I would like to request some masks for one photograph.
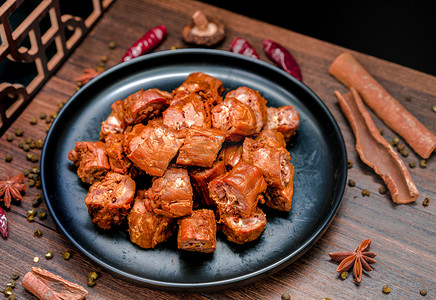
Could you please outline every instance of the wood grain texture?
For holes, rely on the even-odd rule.
[[[226,24],[227,36],[218,48],[227,50],[235,37],[243,37],[250,41],[263,60],[268,60],[262,50],[262,39],[272,39],[287,47],[300,64],[304,81],[326,104],[339,124],[345,140],[348,156],[354,166],[348,170],[348,178],[356,180],[356,186],[346,188],[340,209],[334,221],[322,238],[305,254],[293,264],[261,281],[234,289],[213,293],[171,293],[136,286],[115,277],[91,263],[57,229],[51,217],[30,223],[25,219],[34,195],[43,193],[40,189],[28,187],[21,204],[14,203],[8,212],[10,235],[7,240],[0,239],[0,284],[5,286],[14,271],[23,275],[34,266],[40,266],[71,281],[83,285],[89,292],[87,299],[277,299],[286,291],[295,299],[379,299],[387,297],[381,291],[383,284],[390,284],[392,297],[398,299],[421,299],[419,289],[428,289],[427,299],[435,298],[436,244],[434,240],[436,233],[436,169],[435,153],[427,162],[427,168],[414,168],[409,170],[421,195],[415,203],[407,205],[394,205],[388,194],[381,195],[378,190],[383,184],[382,180],[360,160],[354,148],[355,140],[351,130],[337,103],[333,93],[335,89],[344,94],[348,90],[327,73],[332,60],[346,49],[195,1],[117,0],[88,36],[50,80],[44,86],[18,119],[0,139],[0,178],[13,175],[38,164],[27,161],[25,152],[18,148],[18,142],[26,137],[44,138],[46,122],[38,119],[38,124],[32,126],[29,121],[43,112],[47,114],[58,111],[58,104],[69,99],[76,90],[75,78],[86,68],[98,66],[102,55],[110,57],[106,67],[116,65],[129,47],[150,28],[162,24],[168,27],[168,37],[156,51],[169,49],[173,46],[187,47],[181,39],[181,31],[195,10],[202,9],[205,13],[219,18]],[[382,85],[432,132],[436,132],[435,113],[431,110],[436,103],[436,77],[359,53],[351,51],[356,58]],[[358,287],[351,278],[341,281],[336,272],[337,264],[329,260],[328,252],[351,251],[365,238],[372,238],[371,250],[377,254],[373,272],[363,274],[361,283]],[[372,114],[374,121],[388,141],[396,135]],[[87,273],[98,270],[101,276],[93,288],[86,287]],[[36,299],[21,287],[21,277],[17,282],[14,292],[20,299]],[[7,143],[6,135],[13,134],[17,128],[24,128],[24,136]],[[403,159],[407,164],[414,159],[419,165],[419,159],[409,147],[410,156]],[[67,249],[73,254],[70,260],[64,260],[61,253]],[[43,255],[50,250],[55,254],[52,260],[46,260]],[[107,47],[110,41],[117,42],[118,48],[111,50]],[[422,206],[423,197],[430,197],[430,206]],[[38,239],[32,233],[39,228],[44,235]],[[4,157],[9,153],[15,158],[9,163],[5,162]],[[370,197],[362,197],[362,189],[370,190]],[[47,211],[47,206],[43,203],[36,210]],[[31,262],[35,255],[41,257],[38,263]],[[34,149],[30,151],[40,156],[40,150]]]

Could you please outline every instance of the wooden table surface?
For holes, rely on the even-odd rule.
[[[32,201],[35,195],[42,195],[42,190],[28,185],[21,205],[14,204],[6,212],[9,222],[10,236],[6,239],[0,239],[0,290],[5,286],[13,272],[21,274],[13,291],[19,300],[36,298],[21,286],[22,277],[31,267],[40,266],[84,287],[89,291],[88,299],[279,299],[284,292],[290,293],[293,299],[381,299],[390,297],[397,299],[436,299],[436,246],[435,239],[436,221],[436,163],[434,154],[428,159],[426,168],[409,168],[411,175],[421,194],[415,204],[394,205],[388,194],[381,195],[378,190],[384,183],[372,170],[361,162],[354,148],[355,139],[333,95],[335,89],[346,93],[346,88],[328,74],[328,68],[333,59],[346,49],[196,1],[116,0],[92,31],[57,72],[43,87],[28,107],[0,139],[0,178],[17,174],[38,164],[26,161],[26,154],[17,144],[26,137],[44,139],[46,132],[46,122],[40,119],[36,125],[30,125],[30,120],[43,112],[48,115],[58,111],[58,105],[68,100],[76,91],[76,79],[86,68],[98,66],[102,55],[109,56],[106,68],[117,64],[127,48],[149,29],[160,24],[167,25],[168,37],[156,51],[167,50],[174,46],[189,47],[181,40],[181,31],[197,8],[222,20],[226,26],[226,40],[217,48],[226,50],[235,37],[243,37],[250,41],[263,59],[267,60],[262,49],[262,39],[269,38],[279,42],[291,51],[301,66],[304,81],[326,104],[336,119],[344,136],[349,159],[354,163],[347,177],[356,181],[356,187],[346,187],[341,206],[331,226],[317,243],[292,265],[260,281],[234,289],[217,292],[191,293],[175,293],[145,288],[123,281],[90,262],[57,228],[50,216],[43,220],[36,218],[32,223],[26,220],[27,211],[32,208]],[[435,112],[431,110],[436,103],[436,77],[359,53],[352,52],[362,65],[397,99],[431,131],[436,132]],[[351,251],[365,238],[372,238],[371,250],[377,254],[373,272],[363,274],[360,286],[355,284],[351,276],[342,281],[336,272],[337,264],[329,260],[328,252]],[[87,287],[87,274],[95,269],[101,273],[94,287]],[[376,118],[377,127],[382,128],[387,141],[396,135]],[[18,127],[24,130],[24,137],[17,137],[11,142],[6,141],[6,135],[13,135]],[[415,161],[419,163],[420,158],[407,146],[410,153],[405,162]],[[382,294],[382,288],[387,283],[391,289],[390,295]],[[63,260],[62,253],[67,250],[73,254],[69,260]],[[50,250],[55,254],[51,260],[46,260],[43,255]],[[118,48],[111,50],[107,47],[110,41],[117,42]],[[44,201],[36,210],[48,212]],[[14,157],[12,163],[3,160],[8,153]],[[370,197],[362,197],[362,189],[370,190]],[[426,196],[431,200],[428,206],[421,205]],[[34,231],[40,229],[43,237],[34,237]],[[418,292],[427,288],[428,294],[425,298]],[[40,150],[33,148],[30,152],[40,156]],[[32,262],[35,256],[41,257],[38,263]]]

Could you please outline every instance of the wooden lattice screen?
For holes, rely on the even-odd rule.
[[[68,55],[88,32],[104,11],[114,0],[85,0],[90,8],[86,15],[81,17],[68,14],[62,14],[60,2],[64,0],[9,0],[0,7],[0,68],[0,74],[2,78],[0,85],[0,136],[4,132],[22,111],[42,85],[61,64]],[[23,83],[7,74],[17,73],[8,71],[15,70],[21,66],[25,66],[23,71],[29,79]],[[32,5],[30,13],[17,19],[23,12],[18,13],[23,4]],[[80,5],[79,1],[65,0]],[[32,73],[27,71],[31,65]]]

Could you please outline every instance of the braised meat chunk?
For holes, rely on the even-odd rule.
[[[88,208],[88,211],[93,223],[103,229],[109,229],[115,225],[120,225],[121,223],[127,216],[134,198],[136,185],[135,181],[127,175],[123,175],[113,172],[109,172],[102,181],[92,184],[85,199],[85,203]]]
[[[111,170],[107,155],[105,152],[104,143],[99,141],[95,142],[87,141],[89,142],[81,142],[83,141],[75,143],[75,149],[69,152],[68,157],[77,167],[77,173],[79,177],[82,181],[86,183],[91,184],[104,178],[106,174]]]
[[[266,129],[264,128],[258,135],[255,139],[256,142],[261,142],[269,144],[273,146],[286,148],[286,143],[283,134],[275,129]]]
[[[263,201],[262,193],[264,193],[267,187],[267,185],[259,169],[256,167],[243,161],[241,161],[229,172],[225,175],[220,176],[216,178],[209,183],[209,189],[211,197],[217,205],[220,215],[225,213],[238,215],[244,218],[248,217],[254,212],[259,200]]]
[[[145,91],[142,89],[134,94],[130,95],[123,101],[123,105],[125,112],[125,119],[126,123],[130,125],[139,123],[145,120],[151,119],[161,114],[161,112],[169,106],[169,101],[171,97],[170,93],[156,89],[149,89]]]
[[[211,168],[205,169],[199,169],[191,171],[189,174],[192,180],[192,184],[194,188],[199,196],[201,203],[208,206],[215,205],[215,202],[210,198],[208,184],[214,179],[219,176],[227,173],[225,165],[223,161],[216,161]]]
[[[166,216],[156,214],[148,209],[147,201],[149,201],[146,191],[140,189],[137,193],[134,204],[128,216],[128,231],[132,242],[143,248],[154,248],[157,244],[165,241],[172,235],[174,224],[174,219]]]
[[[210,253],[216,250],[216,234],[217,228],[214,211],[206,209],[201,209],[193,212],[191,216],[186,217],[179,220],[179,228],[177,240],[178,248],[183,250],[207,253]]]
[[[241,244],[252,241],[258,238],[265,229],[267,221],[266,217],[263,211],[258,207],[256,209],[249,217],[245,218],[236,215],[224,214],[220,216],[221,230],[226,236],[228,240],[236,243]]]
[[[123,151],[123,147],[124,135],[122,134],[110,134],[106,136],[104,149],[108,157],[110,166],[112,171],[122,174],[127,174],[131,165],[130,160],[126,156]]]
[[[268,187],[265,196],[265,204],[270,207],[276,210],[287,212],[289,212],[291,208],[292,203],[293,191],[293,185],[294,167],[291,165],[290,167],[291,179],[289,183],[285,187],[281,188],[272,187]]]
[[[193,191],[189,176],[186,169],[169,167],[161,177],[154,180],[152,186],[148,191],[148,196],[150,200],[150,204],[153,211],[158,214],[174,218],[186,216],[192,214],[193,202]]]
[[[275,129],[283,134],[286,141],[288,141],[295,133],[299,125],[300,117],[298,112],[295,107],[290,105],[286,105],[278,108],[272,107],[267,107],[267,122],[265,128],[268,129]]]
[[[126,127],[126,124],[124,118],[124,111],[123,104],[121,100],[116,100],[111,106],[112,110],[110,114],[106,120],[102,122],[100,134],[100,140],[104,141],[108,134],[116,134],[123,133]]]
[[[259,92],[255,90],[251,89],[247,87],[240,87],[235,90],[231,91],[227,93],[226,98],[233,98],[233,97],[252,108],[254,112],[256,119],[256,126],[254,134],[256,134],[260,132],[267,121],[267,105],[266,107],[267,102],[265,98],[261,96]]]
[[[240,141],[246,136],[250,136],[256,133],[256,117],[254,112],[251,107],[232,97],[227,97],[223,102],[218,104],[211,110],[212,118],[212,125],[213,127],[227,132],[226,140],[235,142]]]
[[[193,88],[192,84],[197,84],[198,88],[197,86],[196,92],[200,90],[199,89],[198,87],[203,87],[201,88],[203,91],[210,90],[215,91],[218,95],[222,95],[224,91],[224,89],[222,81],[214,77],[209,75],[202,72],[195,72],[197,73],[192,73],[187,77],[185,81],[176,91],[179,89]]]
[[[126,146],[125,151],[129,159],[137,166],[150,175],[155,176],[162,176],[167,168],[169,163],[176,155],[183,142],[183,138],[180,138],[179,133],[165,126],[158,123],[154,123],[151,125],[147,125],[147,126],[140,124],[135,125],[131,132],[126,135],[125,140]]]
[[[225,134],[223,131],[216,129],[208,129],[195,126],[192,126],[188,131],[186,138],[184,139],[184,143],[180,149],[177,159],[177,164],[188,166],[196,166],[208,168],[212,166],[225,139]]]
[[[205,128],[211,128],[210,111],[205,104],[202,97],[199,95],[194,93],[192,94],[188,94],[184,96],[179,99],[174,99],[171,104],[163,113],[163,124],[171,128],[176,130],[185,129],[190,127],[194,125]]]
[[[238,164],[242,159],[242,155],[243,149],[242,144],[238,143],[228,143],[224,144],[221,151],[225,165],[231,168],[232,168]]]

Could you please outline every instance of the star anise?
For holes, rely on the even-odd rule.
[[[347,271],[353,268],[353,276],[356,282],[359,283],[361,282],[362,269],[368,272],[373,270],[369,264],[377,263],[373,258],[377,255],[372,252],[368,252],[371,243],[371,239],[366,239],[352,252],[343,252],[329,253],[330,258],[334,261],[340,263],[336,271],[340,273]]]
[[[5,180],[0,180],[0,197],[2,197],[6,207],[9,208],[10,206],[11,200],[14,199],[18,201],[20,201],[22,198],[21,192],[25,191],[24,176],[24,174],[20,174],[13,177],[12,178],[8,175]]]

